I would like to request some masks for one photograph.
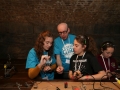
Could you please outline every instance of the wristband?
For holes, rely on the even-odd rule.
[[[74,75],[73,77],[72,75],[72,79],[75,79]]]

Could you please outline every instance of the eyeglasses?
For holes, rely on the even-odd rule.
[[[62,32],[58,32],[60,35],[65,34],[68,32],[68,28],[67,30]]]

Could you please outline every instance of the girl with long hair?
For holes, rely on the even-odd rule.
[[[76,37],[74,41],[74,47],[73,45],[74,54],[71,58],[70,60],[70,64],[69,77],[70,79],[81,80],[99,80],[105,75],[106,75],[105,71],[102,68],[98,62],[98,61],[95,56],[97,52],[97,50],[95,44],[95,43],[92,37],[88,37],[84,35],[80,35],[76,36]]]
[[[54,78],[54,71],[56,67],[56,61],[53,55],[53,35],[49,32],[51,31],[46,30],[46,31],[41,32],[38,37],[34,46],[29,52],[27,57],[26,66],[27,70],[28,68],[28,74],[29,78],[33,79],[34,78],[38,76],[39,76],[43,79],[49,80],[53,80]]]

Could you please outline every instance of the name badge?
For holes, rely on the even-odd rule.
[[[69,64],[70,64],[70,60],[68,59],[66,59],[66,63]]]

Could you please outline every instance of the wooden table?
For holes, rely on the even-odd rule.
[[[12,61],[12,65],[15,66],[15,67],[17,71],[12,75],[10,76],[12,77],[4,77],[4,63],[3,61],[5,60],[1,60],[0,63],[0,90],[33,90],[33,88],[32,88],[36,81],[37,82],[39,83],[40,81],[41,83],[41,79],[39,78],[34,79],[32,80],[28,78],[27,69],[26,71],[25,66],[26,60],[14,60]],[[42,82],[44,82],[43,84],[44,86],[46,82],[47,86],[48,85],[52,82],[53,85],[58,83],[59,82],[61,83],[59,84],[63,87],[61,88],[65,88],[62,86],[64,86],[64,82],[71,82],[67,84],[69,84],[69,86],[73,84],[71,83],[77,84],[76,81],[73,81],[68,79],[64,80],[66,79],[56,79],[52,81],[43,81]],[[105,80],[102,82],[109,82],[107,81],[111,82],[109,80]],[[55,87],[52,89],[56,90]],[[67,90],[72,90],[70,89],[64,89]],[[88,81],[86,82],[90,82],[92,81]],[[100,81],[95,81],[98,82]],[[46,88],[45,90],[47,90]],[[48,90],[50,90],[49,88]],[[115,83],[115,80],[114,81]]]
[[[34,80],[29,79],[26,72],[25,73],[21,73],[17,72],[16,74],[9,78],[4,78],[6,77],[2,78],[1,76],[0,83],[0,90],[56,90],[56,87],[59,87],[60,89],[61,90],[75,90],[71,88],[78,87],[80,88],[82,86],[82,82],[85,86],[86,84],[86,87],[90,87],[91,89],[91,90],[92,90],[93,86],[92,84],[95,82],[91,81],[86,81],[88,82],[84,81],[83,82],[81,81],[73,81],[68,79],[64,80],[66,79],[56,79],[52,81],[45,81],[44,79],[44,81],[38,78],[36,79],[32,79]],[[111,83],[108,83],[108,81],[102,81],[102,85],[104,85],[106,87],[112,87],[116,90],[120,90],[120,88],[113,87],[114,85],[109,81]],[[97,87],[101,88],[103,87],[100,87],[100,83],[99,81],[96,81],[94,85],[96,89]],[[32,87],[36,84],[34,83],[38,83],[40,88],[35,89],[35,88]],[[68,88],[66,88],[68,89],[64,88],[64,83],[67,82],[68,84]],[[99,85],[98,87],[95,86],[98,85]],[[90,89],[86,89],[86,90],[90,90]],[[110,89],[105,89],[108,90]]]
[[[36,82],[31,89],[32,90],[120,90],[120,85],[115,82],[114,83],[112,82],[100,82],[102,83],[98,82],[81,82],[83,81],[77,82],[72,82],[74,81],[69,82],[57,81],[59,82],[48,81],[44,82],[40,81],[42,82],[38,81],[40,82]],[[67,82],[67,87],[66,85]]]
[[[7,60],[5,59],[1,59],[0,62],[0,90],[30,90],[33,84],[34,80],[29,79],[27,73],[27,69],[26,71],[25,66],[26,60],[20,59],[12,59],[11,62],[11,67],[14,66],[16,71],[11,71],[10,75],[12,76],[10,77],[4,77],[4,73],[5,71],[4,66],[4,62],[5,64]]]
[[[30,80],[27,75],[27,72],[16,72],[15,74],[10,77],[4,77],[4,75],[3,73],[0,77],[0,90],[30,90],[30,89],[33,84],[33,80]]]

